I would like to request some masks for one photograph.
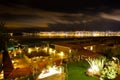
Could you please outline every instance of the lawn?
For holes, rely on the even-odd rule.
[[[99,80],[97,78],[88,76],[86,74],[87,69],[89,68],[89,64],[85,61],[81,61],[79,62],[71,63],[67,64],[67,69],[66,67],[67,75],[66,80]]]

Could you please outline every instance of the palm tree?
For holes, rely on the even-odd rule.
[[[4,31],[5,33],[4,23],[2,22],[0,22],[0,42],[1,46],[0,47],[0,51],[4,49],[5,45],[4,47]]]
[[[1,65],[4,72],[4,79],[6,79],[12,71],[13,69],[12,61],[11,60],[7,50],[7,44],[9,40],[9,36],[6,30],[5,26],[5,22],[0,22],[0,51],[1,51],[3,56],[2,63],[4,65]]]

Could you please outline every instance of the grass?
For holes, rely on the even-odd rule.
[[[86,72],[89,67],[89,64],[85,61],[79,61],[81,62],[69,63],[67,66],[67,75],[66,80],[99,80],[97,78],[89,76],[86,75]]]

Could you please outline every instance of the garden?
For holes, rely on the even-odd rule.
[[[80,62],[75,62],[66,64],[65,69],[67,74],[66,76],[66,80],[116,80],[116,77],[120,74],[120,70],[119,59],[115,57],[113,57],[110,59],[111,58],[107,59],[108,58],[101,56],[103,57],[95,58],[87,58],[84,60],[78,61]]]
[[[88,67],[89,69],[89,65],[87,61],[80,61],[78,62],[70,63],[65,66],[68,68],[65,69],[67,74],[66,76],[66,80],[97,80],[97,78],[90,76],[86,75],[86,71]]]

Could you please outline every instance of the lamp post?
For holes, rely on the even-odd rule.
[[[64,54],[64,52],[60,52],[60,54],[59,54],[61,59],[61,63],[62,65],[62,61]]]

